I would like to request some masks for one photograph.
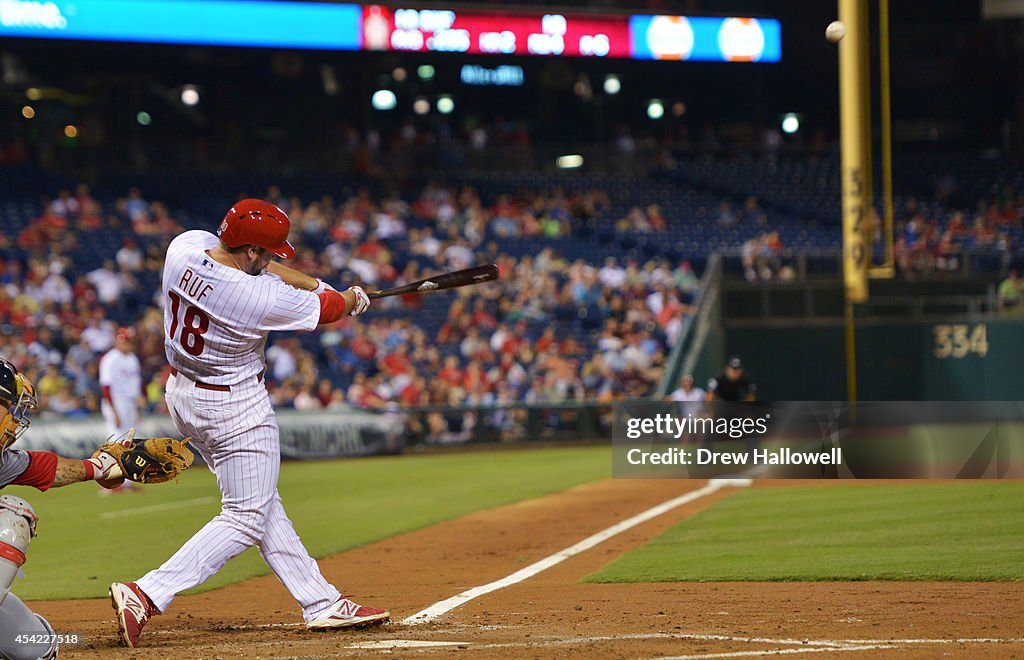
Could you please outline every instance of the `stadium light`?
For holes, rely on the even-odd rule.
[[[603,88],[606,94],[611,95],[617,95],[621,90],[621,82],[618,76],[613,74],[609,74],[604,78]]]
[[[392,72],[392,76],[394,80],[398,82],[402,82],[406,80],[407,76],[407,72],[405,68],[401,67],[396,67]]]
[[[373,108],[380,111],[385,111],[394,109],[396,107],[397,101],[395,94],[390,90],[382,89],[376,91],[372,96],[371,101]]]
[[[137,123],[143,126],[147,126],[151,124],[152,120],[151,116],[148,112],[144,111],[139,111],[136,116]]]
[[[789,134],[794,134],[800,129],[800,121],[798,115],[794,113],[788,113],[784,115],[781,124],[781,128],[784,133]]]
[[[432,80],[435,75],[435,68],[431,65],[420,65],[417,69],[417,74],[420,79],[426,81]]]
[[[79,134],[78,128],[74,124],[69,124],[64,127],[64,134],[67,138],[72,139],[77,138]]]
[[[647,107],[647,116],[653,120],[657,120],[663,117],[665,112],[665,107],[663,102],[658,99],[649,100]]]
[[[559,156],[556,160],[556,166],[561,169],[572,169],[581,167],[583,165],[584,159],[582,155],[578,154],[569,154],[567,155]]]
[[[200,100],[200,95],[198,90],[195,85],[188,84],[184,86],[181,92],[180,98],[182,103],[187,106],[194,106],[198,104]]]
[[[449,114],[453,111],[455,106],[454,101],[450,95],[443,95],[438,98],[436,105],[439,113],[444,114]]]
[[[34,108],[30,105],[24,105],[21,111],[22,116],[26,119],[32,119],[36,116],[36,112]]]
[[[413,110],[415,114],[420,115],[424,115],[428,113],[430,109],[430,104],[428,100],[424,97],[417,97],[413,104]]]

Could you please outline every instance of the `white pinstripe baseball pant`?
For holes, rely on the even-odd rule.
[[[276,418],[264,384],[254,378],[225,392],[200,388],[180,374],[168,380],[166,397],[169,409],[179,433],[194,438],[191,443],[215,475],[222,495],[222,510],[159,568],[147,574],[136,582],[162,613],[176,594],[203,582],[215,573],[228,561],[252,545],[257,545],[263,558],[302,608],[304,619],[308,621],[335,602],[341,595],[320,573],[318,565],[305,548],[286,515],[277,488],[280,465],[280,441]]]
[[[101,401],[101,412],[105,423],[107,435],[120,435],[126,432],[131,428],[137,426],[139,421],[139,412],[136,402],[137,397],[126,397],[118,396],[113,398],[113,405],[105,400]],[[119,427],[115,422],[114,414],[115,408],[121,423]]]

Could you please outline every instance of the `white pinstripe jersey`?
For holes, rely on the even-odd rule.
[[[169,244],[165,260],[162,283],[164,298],[164,343],[168,363],[187,378],[215,385],[235,385],[255,376],[265,369],[264,350],[268,332],[294,330],[313,331],[318,324],[320,309],[318,295],[286,285],[279,277],[267,272],[254,276],[214,261],[206,252],[218,244],[219,239],[210,232],[195,230],[182,233]]]
[[[113,348],[102,356],[99,363],[99,385],[110,387],[111,398],[132,401],[142,395],[142,382],[141,367],[138,357],[132,353],[123,353],[118,348]]]

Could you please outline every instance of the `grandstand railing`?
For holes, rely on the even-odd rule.
[[[919,321],[937,317],[948,318],[952,320],[962,318],[973,319],[997,314],[999,310],[995,292],[995,286],[991,284],[989,293],[982,295],[967,295],[928,297],[896,296],[881,296],[872,298],[864,305],[863,316],[872,317],[898,317],[910,321]]]
[[[662,379],[655,393],[657,397],[664,398],[676,388],[684,374],[692,373],[698,359],[704,351],[708,335],[713,325],[717,325],[714,321],[716,308],[720,309],[720,296],[722,272],[722,260],[720,254],[716,253],[710,257],[701,279],[694,305],[694,312],[686,317],[680,334],[673,347],[664,370]]]
[[[842,291],[841,281],[809,281],[799,282],[747,284],[731,284],[725,294],[725,324],[730,327],[765,324],[775,321],[790,323],[798,319],[801,323],[832,322],[843,318]],[[988,283],[982,293],[965,293],[906,295],[872,294],[868,301],[857,306],[856,313],[858,319],[897,319],[908,322],[930,320],[937,318],[958,319],[977,319],[995,316],[1000,312],[994,283]]]
[[[399,414],[405,418],[405,436],[407,445],[430,444],[450,445],[474,443],[590,440],[610,440],[612,430],[612,402],[564,400],[544,402],[479,405],[444,406],[436,405],[405,407],[383,414]]]
[[[834,249],[786,249],[777,255],[761,260],[774,262],[776,274],[779,266],[785,266],[791,269],[788,276],[795,280],[819,278],[834,278],[842,273],[842,251]],[[914,270],[914,276],[921,279],[941,277],[1006,276],[1014,259],[1024,256],[1024,251],[1004,252],[993,249],[966,249],[959,256],[957,269],[948,271],[928,270]],[[723,260],[723,271],[728,276],[743,274],[743,262],[742,248],[725,248],[718,251]]]

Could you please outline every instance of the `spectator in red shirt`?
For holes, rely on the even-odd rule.
[[[381,253],[387,251],[386,246],[379,242],[375,234],[370,233],[367,237],[366,240],[355,249],[355,255],[368,261],[372,262],[376,262],[380,259]]]
[[[399,394],[399,400],[402,405],[408,406],[420,405],[422,395],[427,391],[426,386],[426,379],[421,376],[416,376],[410,383],[403,388]]]
[[[351,348],[354,354],[363,362],[373,362],[378,351],[376,344],[368,338],[364,326],[360,326],[356,329],[357,334],[353,339],[351,343]]]
[[[466,391],[473,392],[480,390],[486,390],[489,386],[487,375],[480,361],[478,360],[472,360],[468,365],[463,375],[462,385]]]
[[[548,325],[544,330],[541,336],[536,343],[536,349],[538,353],[542,353],[546,351],[548,347],[558,342],[555,332],[554,327]]]
[[[439,379],[453,385],[461,383],[463,378],[463,371],[459,366],[459,362],[457,357],[453,355],[449,355],[444,358],[443,366],[437,375]]]
[[[408,348],[406,343],[396,345],[395,351],[383,356],[377,361],[378,367],[387,377],[392,378],[399,375],[406,374],[412,374],[414,370],[412,363],[408,356]]]
[[[487,309],[485,300],[481,299],[477,299],[474,303],[473,309],[472,320],[474,326],[482,330],[492,330],[497,327],[497,320],[491,312]]]
[[[334,392],[333,385],[329,379],[320,379],[317,388],[316,397],[323,408],[328,408],[334,399]]]

